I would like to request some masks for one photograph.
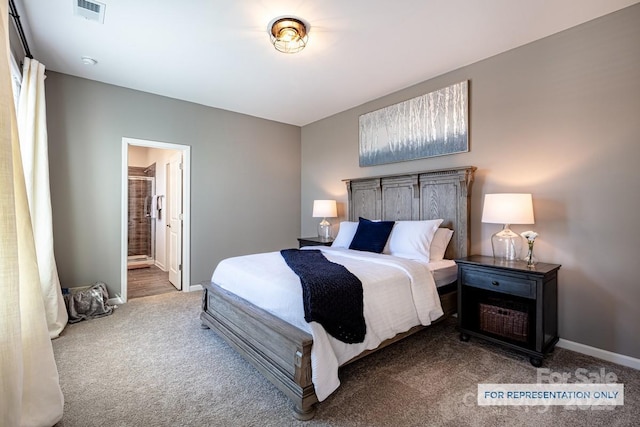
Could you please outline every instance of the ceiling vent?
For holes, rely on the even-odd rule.
[[[104,12],[107,4],[93,1],[81,0],[73,0],[74,6],[74,13],[76,16],[80,16],[88,20],[95,21],[100,23],[104,23]]]

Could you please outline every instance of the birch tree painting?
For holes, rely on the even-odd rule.
[[[360,146],[359,150],[360,166],[370,166],[450,154],[468,151],[468,82],[464,81],[445,88],[378,110],[360,116],[359,123]]]

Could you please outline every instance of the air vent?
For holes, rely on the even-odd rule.
[[[74,6],[74,13],[76,16],[80,16],[88,20],[95,21],[100,23],[104,23],[104,12],[107,4],[93,1],[81,0],[73,0]]]

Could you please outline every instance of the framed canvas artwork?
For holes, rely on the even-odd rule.
[[[464,152],[469,151],[468,136],[468,80],[444,88],[394,105],[361,115],[359,119],[359,162],[361,167],[391,163]]]

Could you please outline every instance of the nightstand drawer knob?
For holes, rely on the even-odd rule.
[[[499,286],[501,284],[497,281],[492,281],[491,284],[495,286]]]

